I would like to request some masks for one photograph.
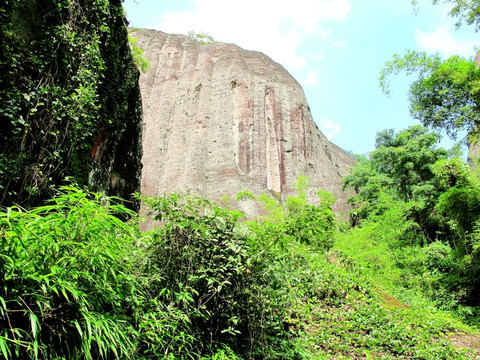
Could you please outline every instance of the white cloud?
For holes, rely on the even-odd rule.
[[[325,55],[322,53],[315,53],[317,54],[312,53],[308,53],[308,56],[317,61],[319,61],[325,59]]]
[[[346,42],[347,41],[341,40],[338,41],[333,43],[332,42],[332,46],[336,48],[341,48],[345,46]]]
[[[216,40],[234,43],[246,49],[264,52],[274,60],[291,69],[297,69],[306,66],[306,59],[298,54],[298,48],[304,37],[318,32],[322,37],[329,37],[330,31],[325,28],[325,24],[330,21],[343,21],[349,13],[351,6],[347,0],[297,0],[293,2],[289,0],[245,0],[241,1],[223,0],[193,0],[196,10],[187,12],[169,13],[163,17],[163,21],[152,27],[168,33],[181,33],[186,34],[191,30],[198,32],[206,32],[212,35]]]
[[[438,52],[446,58],[455,55],[459,55],[467,57],[474,55],[474,47],[476,43],[475,39],[462,37],[461,41],[457,36],[453,36],[457,34],[451,25],[440,25],[435,31],[428,33],[422,31],[418,29],[416,31],[416,40],[419,50],[431,53],[436,53]]]
[[[319,77],[317,72],[313,71],[308,71],[306,78],[302,81],[302,85],[307,85],[314,86],[318,84],[318,79]]]
[[[321,118],[319,122],[320,128],[320,129],[325,136],[331,141],[336,134],[342,130],[340,125],[333,122],[333,120],[329,118]]]
[[[320,30],[320,34],[323,39],[325,39],[329,38],[332,32],[332,30],[331,29],[327,29],[325,30]]]

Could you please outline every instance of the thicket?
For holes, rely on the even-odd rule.
[[[137,81],[138,75],[131,56],[127,38],[127,33],[121,1],[93,0],[72,1],[60,0],[4,0],[0,9],[0,204],[5,205],[16,203],[25,206],[39,205],[53,194],[52,186],[58,186],[67,177],[82,185],[92,182],[96,188],[109,192],[111,169],[126,183],[126,195],[137,190],[139,170],[140,138],[139,129],[141,108]],[[111,154],[120,141],[132,151],[134,162],[125,155]],[[108,143],[109,148],[104,153],[104,159],[94,159],[97,149]],[[129,172],[123,169],[124,164],[130,164]],[[123,138],[126,131],[132,139]]]
[[[371,273],[379,272],[386,276],[389,272],[394,285],[408,289],[420,290],[441,308],[457,310],[467,321],[478,324],[477,316],[480,304],[480,249],[480,182],[474,171],[465,164],[463,160],[441,148],[437,148],[439,134],[419,126],[415,126],[397,133],[387,130],[377,134],[377,147],[368,158],[360,158],[358,164],[344,180],[344,187],[356,191],[349,201],[355,208],[351,213],[351,224],[355,227],[339,244],[348,254],[372,268]],[[362,254],[353,254],[361,248]]]
[[[0,358],[11,359],[310,359],[344,358],[350,356],[372,356],[377,358],[464,359],[468,352],[454,349],[443,337],[446,331],[455,331],[455,326],[444,320],[436,320],[427,314],[412,313],[400,308],[390,309],[381,305],[381,296],[365,278],[332,260],[330,233],[317,233],[317,243],[296,238],[289,229],[305,219],[303,211],[316,213],[316,223],[331,222],[331,206],[312,208],[301,193],[289,200],[296,210],[290,211],[279,203],[270,207],[270,217],[262,221],[241,222],[241,213],[228,208],[227,203],[220,205],[190,195],[174,194],[163,198],[145,199],[159,224],[157,229],[142,234],[138,230],[138,219],[116,199],[64,186],[47,205],[28,210],[11,207],[0,213]],[[280,224],[283,219],[287,225],[276,230],[272,223]],[[119,220],[131,217],[129,223]]]
[[[418,125],[397,133],[390,129],[377,134],[376,149],[366,157],[359,157],[359,163],[344,180],[344,187],[355,191],[349,202],[356,207],[351,213],[352,230],[339,237],[337,244],[349,258],[382,285],[404,294],[406,299],[414,297],[419,293],[425,295],[441,308],[454,310],[468,322],[479,325],[480,290],[480,183],[478,169],[478,139],[480,107],[479,94],[480,69],[474,60],[453,56],[447,59],[421,52],[406,51],[404,55],[396,55],[386,63],[380,77],[380,86],[388,95],[390,77],[399,73],[415,74],[419,77],[411,84],[409,94],[411,115],[434,132]],[[458,19],[457,27],[463,24],[474,25],[478,31],[479,18],[479,0],[432,0],[434,4],[440,3],[451,4],[449,15]],[[449,151],[436,147],[441,135],[436,131],[444,131],[455,140],[459,133],[466,133],[464,140],[469,147],[469,167],[460,157],[458,150]]]

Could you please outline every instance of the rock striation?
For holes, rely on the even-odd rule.
[[[315,124],[301,86],[284,68],[260,52],[247,51],[233,44],[215,43],[206,45],[182,35],[169,35],[155,30],[131,30],[130,35],[136,38],[150,64],[149,70],[139,78],[143,102],[144,124],[141,193],[145,196],[157,196],[177,190],[187,190],[216,201],[227,195],[233,199],[240,190],[247,190],[255,194],[266,192],[282,200],[294,192],[293,184],[300,173],[309,176],[311,197],[315,200],[315,193],[321,189],[333,193],[337,199],[336,210],[341,211],[346,209],[346,195],[341,192],[341,179],[354,162],[344,151],[327,140]],[[251,215],[259,214],[260,209],[252,201],[233,205]]]

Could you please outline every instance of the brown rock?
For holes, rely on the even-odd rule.
[[[480,163],[480,142],[479,138],[480,136],[479,131],[476,125],[472,131],[467,135],[467,139],[468,153],[467,162],[471,168],[478,170]],[[480,53],[479,51],[474,59],[474,61],[477,67],[480,67]]]
[[[337,199],[336,211],[346,210],[346,195],[341,192],[341,179],[354,162],[343,150],[328,141],[314,123],[301,86],[285,69],[262,53],[244,50],[233,44],[217,43],[205,45],[181,35],[170,35],[152,30],[131,31],[151,64],[147,73],[141,75],[140,84],[143,99],[144,119],[142,190],[143,196],[157,196],[177,190],[189,190],[216,202],[225,195],[233,198],[241,189],[257,194],[263,191],[282,199],[293,193],[293,184],[300,173],[310,178],[310,194],[314,199],[316,191],[323,189],[333,193]],[[234,205],[252,216],[260,212],[257,205],[249,201]]]

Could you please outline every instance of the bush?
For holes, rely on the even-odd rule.
[[[281,202],[265,193],[255,196],[247,191],[243,191],[237,194],[237,202],[247,198],[257,200],[267,213],[263,218],[257,219],[249,224],[259,237],[268,238],[272,244],[284,247],[289,246],[294,242],[311,245],[321,252],[329,250],[333,244],[334,233],[337,229],[336,224],[336,218],[332,208],[335,203],[335,198],[331,193],[321,190],[316,193],[319,199],[319,206],[309,204],[309,200],[307,196],[308,184],[308,179],[305,175],[300,175],[294,185],[297,195],[288,197],[283,205]]]
[[[248,230],[238,222],[241,213],[191,195],[173,194],[167,197],[145,200],[150,206],[155,219],[163,225],[148,234],[145,271],[155,275],[150,282],[149,291],[161,312],[181,314],[176,322],[182,325],[173,329],[156,343],[165,344],[150,350],[153,357],[168,353],[176,359],[181,358],[187,347],[192,354],[203,356],[221,351],[224,346],[250,358],[269,359],[285,340],[282,318],[285,313],[285,304],[276,293],[282,275],[272,271],[270,261],[276,261],[275,255],[267,251],[248,235]],[[166,330],[157,328],[156,336]]]
[[[58,196],[48,205],[27,211],[14,207],[0,213],[0,329],[0,353],[7,359],[43,358],[47,359],[62,358],[74,359],[129,358],[135,351],[134,335],[135,331],[131,323],[135,298],[139,296],[134,270],[128,260],[129,255],[134,251],[131,240],[134,231],[130,225],[121,221],[116,215],[134,215],[125,208],[108,202],[99,195],[89,194],[73,188],[62,188]]]

